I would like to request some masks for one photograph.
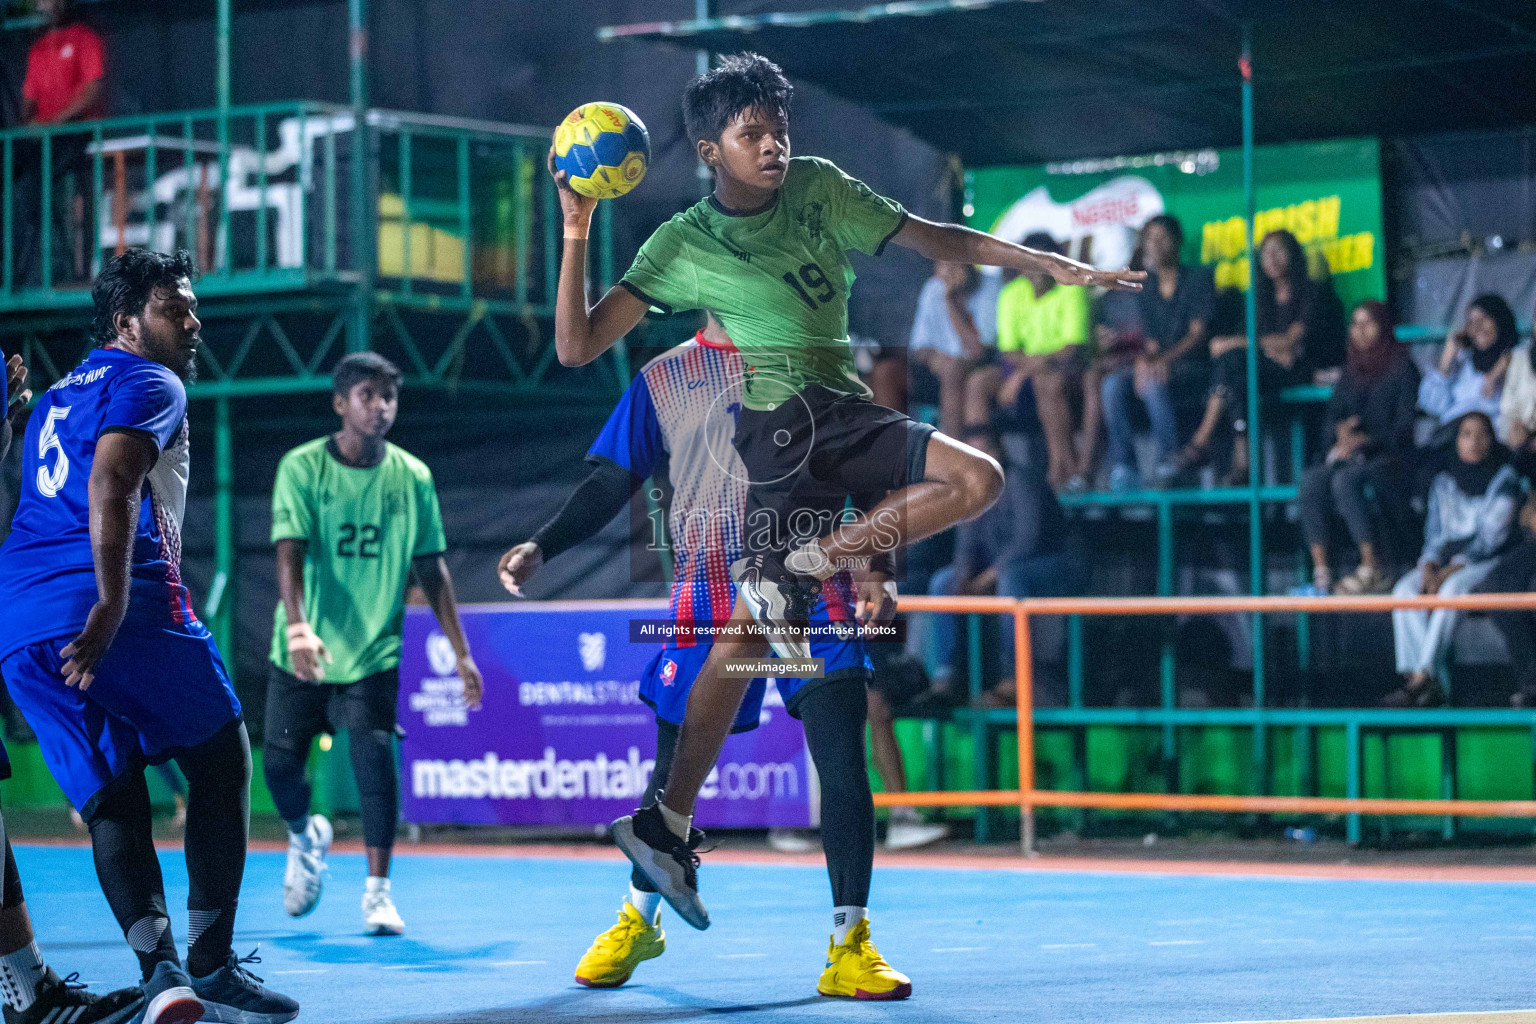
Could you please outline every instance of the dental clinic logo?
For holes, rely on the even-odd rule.
[[[453,673],[456,667],[457,661],[451,642],[441,632],[432,632],[428,637],[426,644],[426,654],[433,673],[439,676],[447,676]]]
[[[602,633],[583,633],[578,635],[579,652],[583,668],[590,673],[601,670],[604,666],[606,658],[606,635]]]
[[[408,705],[411,711],[420,714],[426,726],[468,726],[469,711],[463,700],[463,683],[457,674],[457,660],[452,644],[441,632],[434,631],[426,638],[425,651],[431,676],[421,679],[417,691],[408,695]]]

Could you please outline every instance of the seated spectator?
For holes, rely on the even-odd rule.
[[[1181,397],[1204,390],[1208,369],[1203,348],[1215,315],[1214,279],[1208,269],[1179,262],[1184,233],[1178,219],[1165,214],[1153,218],[1143,227],[1137,252],[1151,276],[1141,293],[1106,293],[1104,300],[1123,295],[1137,303],[1143,332],[1139,348],[1127,351],[1122,338],[1114,339],[1119,358],[1111,354],[1100,386],[1107,433],[1111,489],[1132,490],[1138,483],[1132,439],[1131,419],[1132,403],[1139,400],[1146,408],[1156,445],[1156,483],[1166,486],[1178,472],[1177,456],[1180,448],[1175,407]],[[1105,338],[1100,338],[1100,353],[1105,352]]]
[[[1499,594],[1536,592],[1536,495],[1527,498],[1518,515],[1519,539],[1517,544],[1498,558],[1486,578],[1473,589],[1473,593],[1494,593]],[[1536,706],[1536,613],[1519,610],[1502,610],[1489,613],[1489,618],[1504,638],[1515,685],[1511,702],[1516,708]]]
[[[1381,564],[1379,509],[1407,507],[1419,374],[1406,349],[1394,336],[1391,309],[1378,300],[1366,300],[1357,307],[1351,320],[1346,366],[1325,413],[1325,427],[1334,441],[1324,462],[1307,470],[1299,487],[1300,514],[1313,562],[1313,580],[1316,591],[1325,594],[1334,590],[1328,559],[1329,526],[1333,514],[1343,519],[1359,552],[1359,569],[1337,583],[1338,594],[1375,594],[1388,592],[1393,587]],[[1367,491],[1373,492],[1376,510],[1368,498]]]
[[[1455,437],[1455,426],[1467,412],[1478,411],[1491,420],[1501,415],[1501,393],[1518,335],[1514,314],[1506,301],[1496,294],[1485,294],[1473,300],[1466,311],[1462,327],[1448,335],[1437,364],[1425,373],[1420,386],[1418,404],[1423,411],[1438,420],[1440,425],[1427,446],[1447,450]]]
[[[1512,350],[1502,391],[1498,421],[1500,437],[1515,453],[1515,466],[1523,475],[1529,478],[1536,467],[1536,337]]]
[[[966,433],[989,431],[993,400],[1001,410],[1015,410],[1026,384],[1030,385],[1048,451],[1048,480],[1054,488],[1086,489],[1075,449],[1072,401],[1081,390],[1090,336],[1090,297],[1086,287],[1059,285],[1047,273],[1025,274],[1004,285],[999,296],[997,322],[1000,365],[984,367],[973,372],[967,384]],[[1025,247],[1059,253],[1060,247],[1051,236],[1037,232],[1023,239]],[[1097,416],[1097,395],[1086,395],[1084,417]]]
[[[1463,414],[1456,427],[1455,454],[1433,481],[1430,493],[1424,547],[1417,567],[1400,580],[1393,592],[1399,597],[1467,594],[1488,577],[1497,559],[1515,540],[1513,527],[1521,493],[1518,478],[1508,462],[1508,451],[1495,441],[1492,419],[1480,410]],[[1405,676],[1405,685],[1387,696],[1386,705],[1425,707],[1439,705],[1445,697],[1434,675],[1436,662],[1452,636],[1457,614],[1452,609],[1414,610],[1393,611],[1397,671]]]
[[[994,593],[1014,598],[1070,595],[1085,587],[1086,562],[1071,535],[1060,505],[1037,467],[1008,463],[1004,489],[997,503],[979,518],[957,528],[955,562],[935,573],[929,585],[930,595],[973,595]],[[958,643],[960,619],[948,614],[933,617],[933,688],[941,693],[951,688]],[[1013,630],[1004,628],[1001,635],[1003,681],[992,695],[995,702],[1006,706],[1014,700]],[[1003,456],[995,438],[975,437],[977,446],[1002,462]]]
[[[1287,230],[1275,230],[1266,235],[1259,248],[1260,272],[1254,280],[1260,358],[1258,363],[1260,396],[1269,396],[1288,386],[1308,381],[1314,367],[1339,365],[1343,326],[1337,298],[1329,282],[1310,279],[1306,254],[1295,236]],[[1225,484],[1246,485],[1249,476],[1247,428],[1248,404],[1247,335],[1234,333],[1211,339],[1212,382],[1203,419],[1178,461],[1181,471],[1197,467],[1210,461],[1217,428],[1224,427],[1233,437],[1232,459]]]
[[[936,261],[934,275],[926,282],[920,294],[908,348],[908,358],[913,390],[920,398],[934,399],[939,407],[939,430],[959,439],[963,429],[965,381],[973,368],[995,354],[997,343],[997,308],[1002,279],[996,275],[982,275],[970,264]]]

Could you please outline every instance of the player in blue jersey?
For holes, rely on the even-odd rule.
[[[552,521],[502,557],[502,583],[515,595],[542,563],[595,534],[628,504],[647,476],[656,479],[670,496],[667,519],[674,561],[670,614],[683,635],[658,651],[642,678],[640,696],[657,712],[657,755],[644,805],[652,803],[667,774],[694,680],[713,648],[709,635],[692,636],[688,629],[727,622],[737,593],[728,568],[742,550],[741,525],[746,502],[745,475],[730,443],[744,375],[744,362],[714,321],[693,340],[654,359],[635,377],[587,455],[593,468]],[[874,811],[866,767],[864,725],[870,667],[862,641],[826,637],[811,641],[810,655],[823,661],[823,677],[777,681],[788,713],[802,720],[821,783],[823,839],[834,904],[832,946],[836,950],[867,915],[874,846]],[[598,937],[576,968],[576,981],[593,988],[624,984],[639,963],[660,955],[665,947],[656,888],[637,868],[616,925]],[[865,573],[857,586],[845,572],[826,581],[811,614],[812,625],[891,616],[895,597],[885,574]],[[851,947],[864,998],[900,999],[911,993],[910,981],[884,961],[869,941]],[[756,728],[766,687],[762,678],[751,681],[731,731]],[[825,974],[819,987],[827,995],[835,987]],[[694,829],[691,839],[696,848],[703,835]],[[853,966],[838,957],[841,974]]]
[[[210,633],[196,617],[180,575],[181,522],[185,505],[189,451],[184,382],[193,378],[199,336],[191,257],[132,249],[113,260],[93,283],[95,349],[41,397],[29,420],[23,448],[20,498],[10,534],[0,548],[0,604],[7,608],[8,628],[0,642],[0,668],[16,703],[37,735],[44,760],[89,827],[100,886],[142,968],[146,1024],[183,1024],[201,1019],[275,1024],[296,1018],[299,1004],[265,988],[242,965],[231,944],[248,836],[250,751],[240,706]],[[189,783],[185,856],[190,885],[188,957],[183,969],[171,929],[152,833],[144,766],[175,758]]]
[[[143,992],[136,986],[97,997],[75,982],[76,974],[63,979],[45,963],[35,938],[12,847],[0,817],[0,844],[3,848],[0,883],[0,996],[4,1000],[3,1024],[120,1024],[130,1019],[144,1004]],[[13,419],[26,407],[32,393],[24,389],[27,371],[20,356],[12,356],[6,364],[7,408],[0,420],[0,462],[9,453],[13,437]],[[0,742],[0,780],[11,778],[11,766],[4,744]]]

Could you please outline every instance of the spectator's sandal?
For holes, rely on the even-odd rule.
[[[1393,590],[1393,583],[1379,569],[1362,565],[1352,574],[1339,581],[1336,590],[1338,594],[1354,596],[1387,594]]]
[[[1445,694],[1437,680],[1431,678],[1419,686],[1405,685],[1387,695],[1382,701],[1383,706],[1391,708],[1433,708],[1445,704]]]

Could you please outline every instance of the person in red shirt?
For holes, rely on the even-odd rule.
[[[72,19],[72,0],[39,0],[38,7],[50,27],[30,48],[23,92],[23,114],[25,122],[48,124],[100,118],[103,114],[102,100],[105,50],[101,37],[89,27]]]
[[[13,199],[16,212],[15,283],[23,287],[39,284],[42,189],[55,186],[70,194],[55,194],[53,205],[57,222],[50,258],[54,266],[54,283],[86,281],[86,196],[81,186],[86,168],[88,135],[77,132],[54,133],[51,145],[50,182],[43,182],[40,141],[18,139]],[[105,48],[101,36],[74,17],[72,0],[38,0],[38,11],[47,19],[47,30],[31,45],[23,89],[22,119],[29,124],[61,124],[103,117]]]

